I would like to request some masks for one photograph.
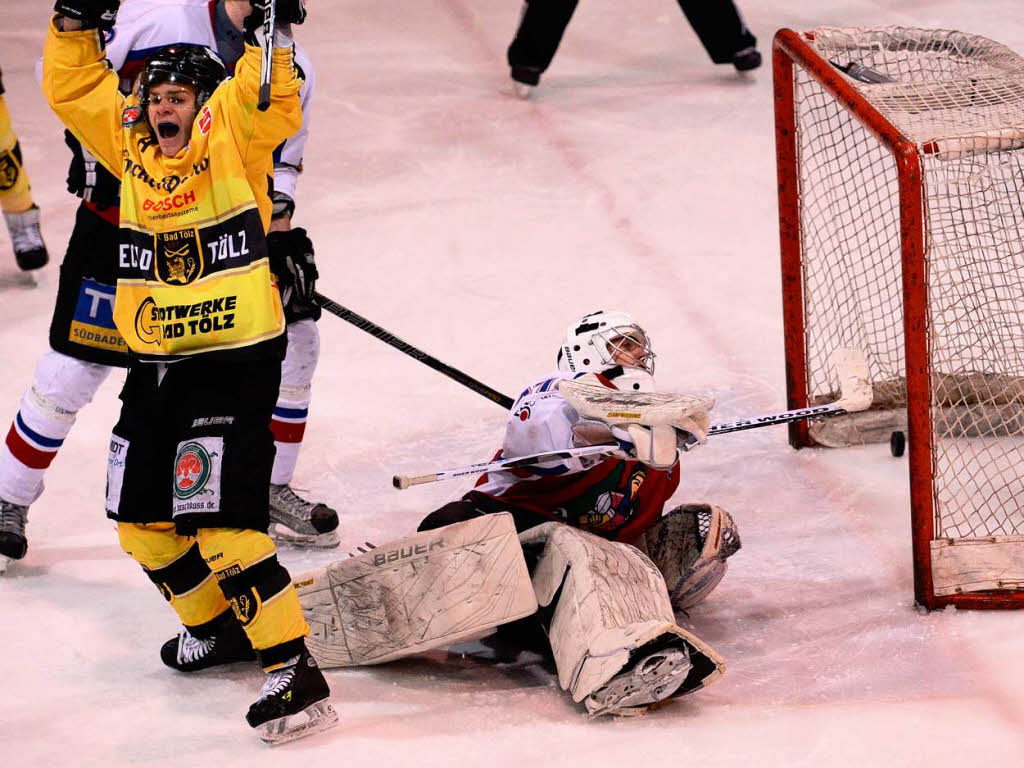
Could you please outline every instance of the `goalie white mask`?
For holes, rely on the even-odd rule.
[[[622,380],[637,381],[649,380],[654,372],[654,355],[649,337],[628,313],[618,311],[597,311],[583,317],[569,327],[558,355],[558,370],[572,373],[591,372],[606,374],[621,369]],[[628,386],[632,389],[647,389],[647,386]]]

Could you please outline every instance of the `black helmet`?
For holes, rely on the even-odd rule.
[[[196,90],[197,107],[201,107],[210,97],[216,88],[228,75],[224,64],[214,51],[205,46],[184,44],[174,44],[160,49],[148,59],[139,77],[138,88],[138,99],[144,113],[149,104],[150,87],[163,83],[175,83],[192,85]]]

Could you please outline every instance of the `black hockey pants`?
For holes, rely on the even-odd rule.
[[[579,0],[526,0],[523,16],[515,36],[508,50],[508,63],[516,71],[516,79],[534,86],[539,80],[539,76],[549,67]],[[729,63],[737,52],[756,45],[756,39],[745,25],[733,0],[676,0],[714,63]]]

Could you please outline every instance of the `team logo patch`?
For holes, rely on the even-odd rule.
[[[162,582],[156,584],[158,590],[167,602],[172,603],[174,598],[173,594],[167,584]]]
[[[14,154],[9,150],[4,150],[0,155],[0,191],[6,191],[12,189],[18,181],[20,177],[20,164]]]
[[[179,444],[174,463],[174,515],[201,513],[212,513],[220,511],[221,489],[221,464],[223,452],[223,437],[204,437],[185,441]]]
[[[210,476],[212,467],[212,459],[204,446],[199,443],[189,442],[179,447],[175,462],[175,496],[180,499],[188,499],[202,492],[205,488]]]
[[[212,113],[208,105],[204,105],[199,114],[198,121],[198,126],[201,134],[206,136],[209,132],[213,121]]]
[[[262,605],[262,602],[255,588],[251,587],[249,592],[230,598],[233,611],[241,624],[246,627],[259,616]]]
[[[530,419],[531,413],[529,406],[524,406],[515,413],[519,420],[524,422]]]
[[[132,105],[125,108],[122,113],[121,123],[123,128],[130,128],[142,121],[143,115],[141,108],[136,105]]]
[[[170,232],[158,233],[156,237],[157,245],[156,271],[158,279],[166,284],[185,285],[193,282],[201,276],[203,267],[197,234],[194,228]]]

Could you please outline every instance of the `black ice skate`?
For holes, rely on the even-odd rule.
[[[0,500],[0,573],[4,572],[9,562],[23,558],[27,551],[27,541],[25,533],[28,507]]]
[[[299,546],[315,548],[333,548],[339,545],[340,540],[337,530],[339,522],[336,511],[322,503],[312,503],[300,497],[286,484],[271,484],[270,489],[270,526],[268,532],[271,538],[278,542],[290,543]]]
[[[751,46],[743,49],[734,54],[731,61],[738,72],[743,72],[752,70],[761,66],[762,60],[760,52],[755,48]]]
[[[650,705],[669,698],[677,691],[686,679],[692,667],[687,647],[682,642],[652,651],[651,645],[637,650],[634,661],[604,686],[586,698],[584,702],[590,716],[596,716],[605,714],[620,715],[641,714]]]
[[[192,635],[187,628],[162,645],[160,652],[161,659],[165,665],[183,672],[194,672],[216,666],[233,663],[252,661],[256,659],[256,654],[247,635],[232,615],[231,620],[222,631],[208,638],[203,639]]]
[[[511,76],[514,90],[517,96],[522,99],[528,99],[532,93],[533,90],[539,83],[541,73],[540,68],[524,66],[513,66],[511,69]]]
[[[291,665],[269,673],[258,700],[249,709],[246,719],[250,726],[256,729],[260,738],[270,744],[284,743],[325,730],[337,724],[338,716],[328,698],[330,693],[328,685],[314,659],[305,648]]]
[[[27,271],[39,269],[47,263],[49,259],[47,251],[41,235],[39,223],[39,208],[35,205],[21,213],[4,213],[5,218],[11,239],[18,267],[23,271]]]

